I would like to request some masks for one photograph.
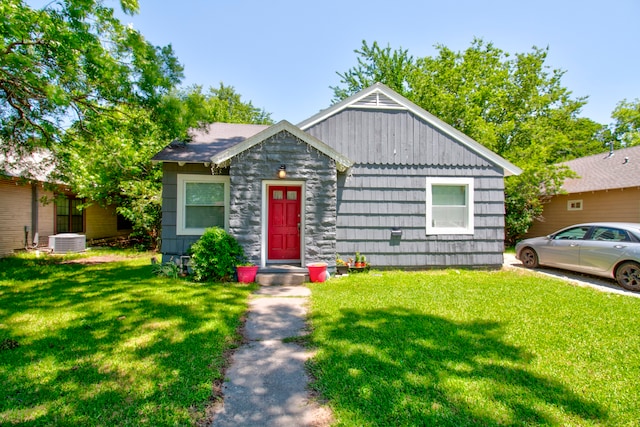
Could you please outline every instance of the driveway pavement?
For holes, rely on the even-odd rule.
[[[592,276],[553,268],[541,267],[534,269],[528,269],[524,267],[520,261],[516,259],[514,254],[508,253],[504,253],[504,267],[509,268],[522,269],[530,271],[534,274],[541,274],[562,279],[574,285],[593,288],[605,292],[640,298],[640,292],[631,292],[621,287],[612,279],[601,278],[596,276]]]

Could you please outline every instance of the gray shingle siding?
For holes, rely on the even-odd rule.
[[[351,257],[357,250],[365,255],[372,265],[381,267],[418,268],[445,266],[498,266],[502,264],[504,229],[504,183],[502,170],[458,141],[452,139],[408,111],[347,109],[305,130],[356,162],[347,174],[341,174],[338,180],[337,205],[337,252],[344,257]],[[474,177],[474,235],[426,235],[426,177]],[[395,227],[402,229],[402,237],[392,237],[390,230]]]
[[[485,167],[489,165],[486,159],[478,155],[459,142],[453,140],[441,131],[408,111],[393,110],[354,109],[349,108],[309,128],[306,132],[316,137],[357,163],[385,165],[434,165]]]
[[[199,236],[176,235],[177,213],[177,174],[211,175],[211,169],[200,163],[194,164],[186,164],[180,167],[177,163],[163,162],[162,217],[162,225],[161,248],[163,256],[163,262],[167,262],[172,258],[177,261],[181,255],[185,255],[193,243],[198,240]]]

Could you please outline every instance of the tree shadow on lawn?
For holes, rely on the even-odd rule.
[[[160,280],[151,274],[150,266],[133,266],[118,264],[91,266],[77,264],[50,266],[27,263],[16,270],[16,277],[37,277],[37,283],[12,290],[10,285],[0,291],[0,338],[9,333],[21,344],[17,348],[0,352],[0,424],[17,422],[23,425],[63,424],[80,425],[111,425],[124,423],[158,425],[188,424],[204,415],[204,407],[212,394],[212,381],[219,378],[223,349],[230,345],[244,311],[247,291],[240,287],[216,284],[194,284],[189,282]],[[51,318],[32,331],[28,322],[41,322]]]
[[[500,324],[495,322],[457,322],[397,307],[383,310],[357,311],[342,311],[337,319],[332,317],[330,322],[315,317],[314,343],[321,349],[310,365],[317,379],[313,386],[331,401],[338,416],[349,418],[348,425],[488,425],[520,425],[589,424],[605,422],[608,413],[600,404],[585,399],[557,380],[539,375],[529,366],[534,356],[502,341]]]

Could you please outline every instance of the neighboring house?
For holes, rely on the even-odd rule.
[[[337,253],[347,259],[360,251],[374,267],[417,268],[450,266],[497,267],[503,264],[504,234],[504,176],[521,173],[517,167],[435,117],[382,84],[376,84],[296,125],[283,121],[271,126],[214,123],[203,130],[194,131],[189,143],[172,143],[154,157],[154,161],[163,162],[163,199],[162,242],[163,261],[180,259],[208,226],[221,226],[237,238],[252,262],[262,266],[285,263],[303,266],[313,262],[326,262],[333,270]]]
[[[564,180],[562,188],[566,193],[552,197],[544,206],[541,220],[536,220],[528,232],[527,237],[547,235],[563,227],[579,223],[597,221],[635,222],[640,224],[640,146],[632,147],[576,159],[563,163],[576,173],[578,177]]]
[[[52,184],[49,176],[53,167],[42,165],[47,163],[46,159],[36,154],[32,158],[16,163],[0,158],[0,242],[0,257],[21,249],[48,246],[49,236],[64,233],[76,233],[86,235],[87,241],[128,235],[131,231],[130,224],[117,215],[114,206],[104,208],[94,205],[82,210],[77,208],[85,201],[77,198],[63,184]]]

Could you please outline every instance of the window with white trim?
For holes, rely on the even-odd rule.
[[[176,234],[181,235],[202,235],[206,228],[217,226],[226,230],[228,229],[229,204],[229,176],[223,176],[177,174],[177,197]]]
[[[568,200],[567,205],[567,210],[572,211],[577,211],[582,210],[582,204],[583,204],[582,200]]]
[[[432,177],[426,177],[426,235],[451,234],[474,234],[474,178]]]

